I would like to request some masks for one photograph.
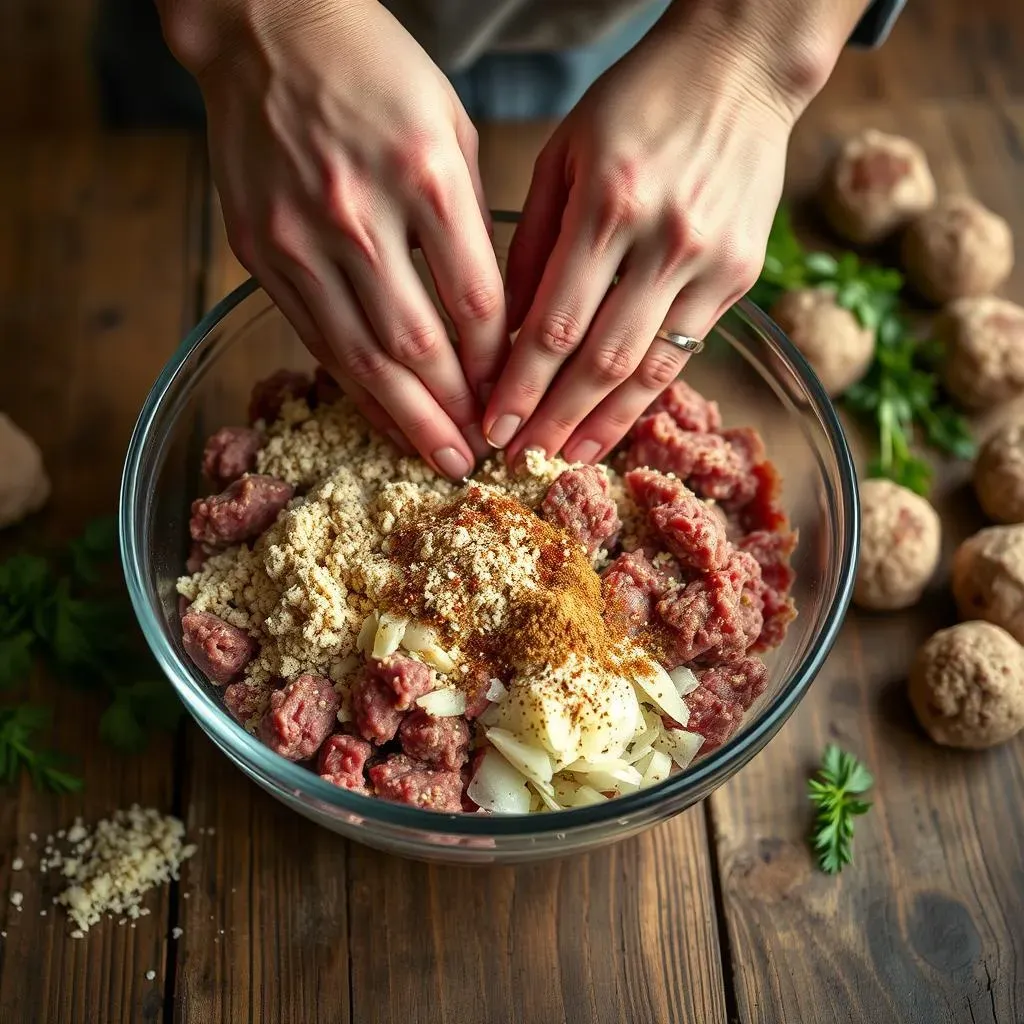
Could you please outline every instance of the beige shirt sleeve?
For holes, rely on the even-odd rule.
[[[447,70],[459,70],[489,51],[556,51],[589,45],[610,34],[643,9],[651,5],[651,0],[384,0],[385,5],[405,26],[440,66]]]

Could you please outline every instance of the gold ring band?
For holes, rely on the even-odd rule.
[[[703,340],[662,329],[655,334],[656,339],[664,341],[690,354],[699,354],[704,348],[705,344]]]

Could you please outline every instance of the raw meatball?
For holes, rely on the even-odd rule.
[[[936,187],[923,150],[909,139],[868,129],[846,141],[824,180],[822,192],[823,213],[836,233],[851,243],[867,245],[879,242],[935,203]]]
[[[935,742],[949,746],[978,749],[990,747],[1008,740],[1024,727],[1024,649],[1004,630],[987,622],[971,621],[937,632],[918,651],[909,678],[909,697],[920,723]]]
[[[861,483],[860,496],[862,524],[860,558],[854,593],[854,602],[865,609],[892,610],[907,607],[917,602],[938,565],[941,545],[940,520],[935,510],[924,498],[888,480],[872,479]]]
[[[992,434],[982,446],[975,464],[973,480],[976,494],[983,509],[990,518],[1000,523],[1008,524],[1024,522],[1024,421],[1020,419],[1006,424]]]
[[[875,349],[875,335],[873,330],[863,327],[854,314],[836,303],[834,290],[827,288],[793,290],[784,294],[770,310],[770,315],[812,366],[828,394],[833,397],[840,394],[863,377],[871,364]]]
[[[961,299],[953,303],[936,319],[933,330],[935,338],[945,349],[943,381],[950,394],[967,409],[984,409],[1006,401],[1024,389],[1024,308],[1001,298],[987,296]]]
[[[961,297],[984,295],[997,289],[1009,275],[1014,262],[1012,233],[1005,220],[968,195],[952,195],[941,199],[933,208],[911,222],[903,238],[901,251],[903,264],[908,280],[923,297],[939,305]]]
[[[0,528],[14,524],[42,507],[50,496],[51,486],[43,464],[41,453],[35,442],[25,433],[4,413],[0,413]]]
[[[952,567],[952,588],[962,619],[982,619],[1002,627],[1019,642],[1024,642],[1024,525],[988,527],[963,542],[954,555]]]

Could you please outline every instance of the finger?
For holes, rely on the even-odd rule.
[[[505,313],[504,290],[493,245],[479,207],[468,168],[465,164],[455,169],[450,181],[435,189],[426,190],[412,209],[412,223],[442,303],[454,326],[458,340],[458,357],[475,394],[482,395],[493,387],[507,354],[509,342]]]
[[[564,154],[560,145],[549,142],[537,160],[521,217],[510,243],[507,261],[506,276],[508,326],[512,332],[520,328],[534,298],[546,265],[558,239],[563,213],[569,195],[564,168]]]
[[[678,284],[666,282],[659,286],[657,272],[649,259],[634,259],[631,254],[619,282],[611,289],[592,323],[583,345],[565,366],[540,404],[506,451],[507,460],[514,463],[522,451],[529,447],[538,448],[552,454],[559,451],[579,424],[604,398],[633,374],[651,345],[651,340],[664,321],[685,279],[685,274],[674,275]]]
[[[660,339],[655,339],[630,378],[613,391],[577,428],[562,451],[568,461],[597,462],[617,445],[651,403],[679,376],[690,357],[688,353]],[[683,290],[673,304],[662,325],[666,330],[703,339],[734,299],[721,302],[719,290],[702,290],[693,285]]]
[[[284,276],[263,265],[257,276],[261,285],[292,326],[308,351],[332,376],[346,393],[374,429],[390,438],[403,452],[410,453],[414,450],[399,430],[394,420],[365,389],[351,380],[346,379],[334,354],[315,325],[313,317],[298,291]]]
[[[416,375],[388,355],[377,342],[349,282],[325,259],[314,256],[292,266],[289,276],[338,361],[343,379],[371,392],[402,433],[438,472],[453,479],[459,479],[471,473],[475,457],[458,427]]]
[[[374,237],[368,237],[357,251],[356,243],[349,238],[339,240],[340,265],[357,297],[363,313],[384,350],[396,361],[410,370],[422,383],[440,407],[469,440],[472,434],[481,456],[486,453],[478,428],[471,430],[480,420],[478,405],[439,315],[414,267],[406,242],[406,231],[393,221],[380,219]]]
[[[559,235],[536,294],[484,416],[484,435],[494,447],[503,448],[509,444],[521,425],[532,415],[561,367],[582,342],[626,252],[627,242],[625,233],[613,233],[599,239],[585,208],[584,191],[580,189],[570,194],[564,228]]]
[[[469,117],[458,119],[456,126],[456,138],[466,163],[480,214],[483,219],[488,238],[493,238],[493,224],[490,210],[487,202],[482,178],[479,167],[479,140],[477,131]]]

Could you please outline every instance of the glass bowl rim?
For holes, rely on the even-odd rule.
[[[752,328],[773,342],[797,377],[823,426],[837,464],[841,502],[848,512],[842,533],[837,587],[816,643],[806,652],[786,684],[749,727],[693,766],[654,786],[600,804],[559,811],[508,816],[434,812],[350,792],[325,781],[311,771],[272,752],[214,703],[197,671],[176,655],[149,600],[142,568],[144,561],[134,526],[139,475],[153,423],[172,384],[188,360],[230,313],[261,288],[251,277],[218,302],[189,332],[164,366],[146,398],[130,440],[120,487],[119,526],[121,557],[130,598],[145,637],[159,665],[192,715],[233,761],[300,798],[304,797],[371,824],[448,836],[509,837],[529,838],[555,833],[567,833],[653,812],[688,792],[709,792],[760,752],[794,710],[833,647],[851,599],[856,569],[860,527],[856,473],[849,447],[835,409],[806,360],[767,315],[745,298],[731,308]],[[507,214],[494,219],[509,222],[516,216]]]

